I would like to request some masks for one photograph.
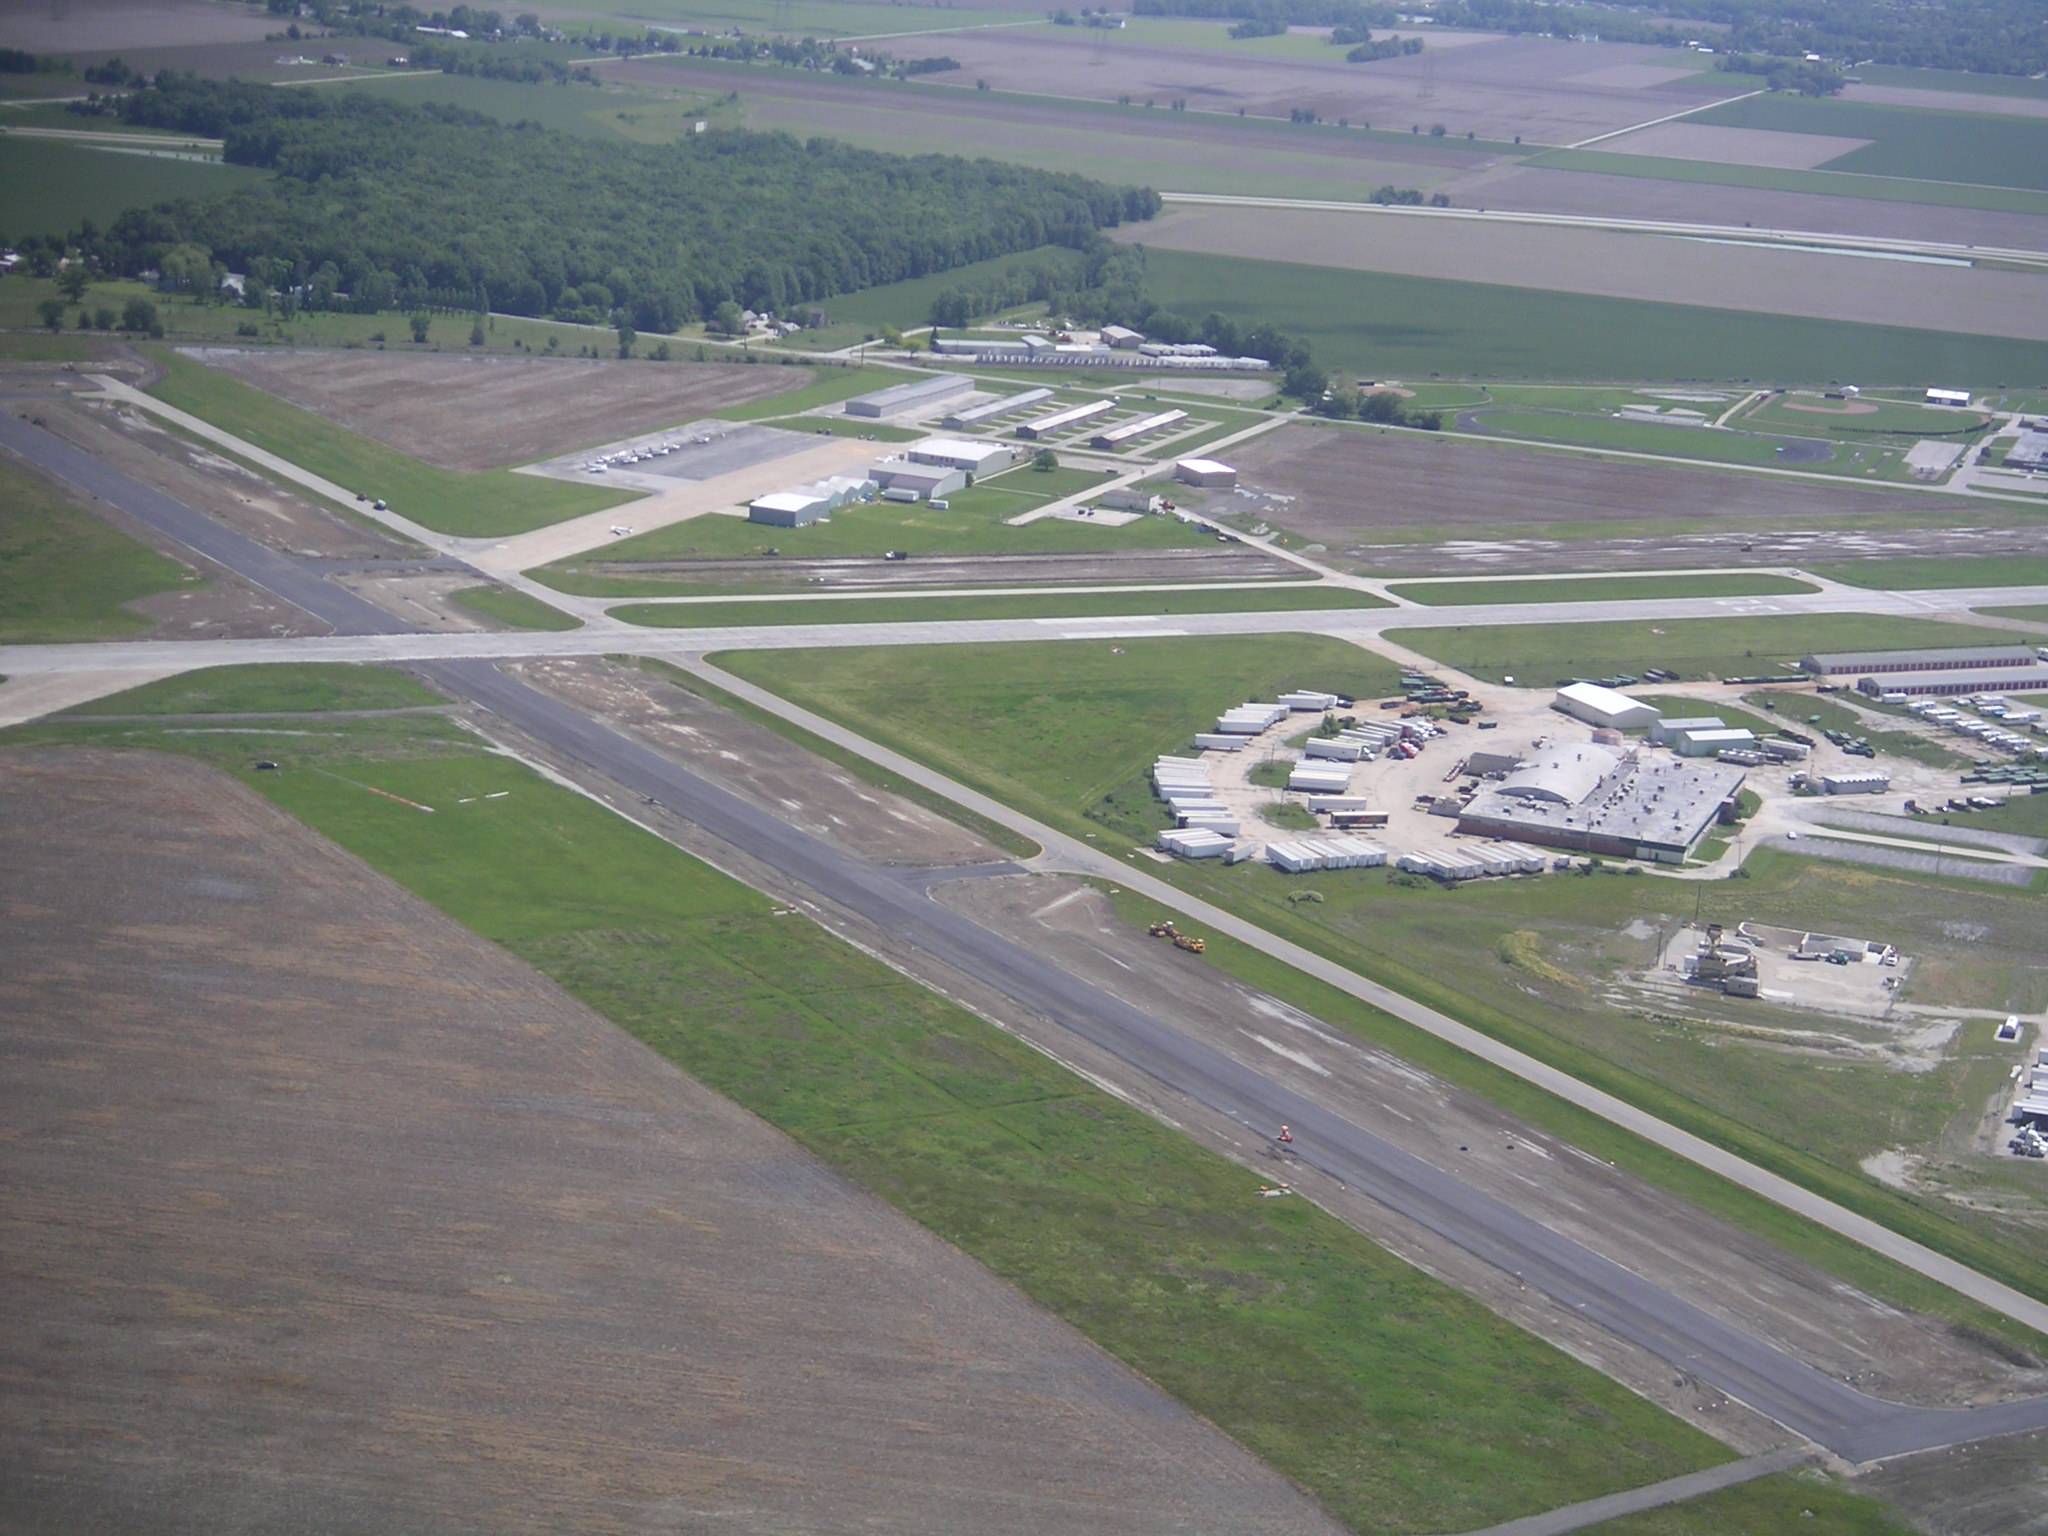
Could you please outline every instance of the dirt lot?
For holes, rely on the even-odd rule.
[[[1423,218],[1367,212],[1176,205],[1151,222],[1115,232],[1117,238],[1159,249],[1262,259],[1283,251],[1292,263],[1867,324],[1896,324],[1907,315],[1918,328],[2048,341],[2048,277],[2026,272],[1863,260],[1592,228],[1541,227],[1471,218]]]
[[[1519,134],[1531,144],[1569,144],[1733,95],[1709,76],[1673,76],[1669,51],[1634,45],[1447,34],[1421,55],[1351,66],[1333,46],[1329,62],[1232,53],[1225,48],[1157,46],[1130,35],[1024,29],[947,35],[944,51],[962,63],[961,80],[986,79],[998,90],[1112,100],[1123,94],[1162,101],[1184,97],[1193,109],[1277,116],[1306,105],[1325,117],[1400,129],[1443,122],[1451,133],[1504,142]]]
[[[1603,141],[1603,148],[1618,153],[1788,169],[1813,169],[1873,142],[1865,139],[1717,126],[1690,122],[1676,122],[1656,125]]]
[[[779,394],[808,380],[800,371],[711,364],[658,364],[366,351],[205,349],[191,349],[190,355],[400,451],[445,469],[466,472],[523,463],[708,416],[724,408]]]
[[[2048,218],[1917,204],[1657,180],[1649,178],[1535,167],[1498,166],[1443,185],[1457,205],[1506,210],[1740,225],[1748,223],[1760,228],[1956,242],[2016,249],[2048,250]]]
[[[1898,1459],[1873,1470],[1860,1481],[1905,1512],[1922,1530],[1945,1536],[2048,1536],[2048,1435],[2033,1434]]]
[[[1214,1046],[1281,1078],[1310,1098],[1341,1103],[1397,1145],[1528,1211],[1540,1221],[1868,1392],[1903,1402],[1958,1404],[2026,1395],[2048,1384],[2048,1370],[2019,1371],[1989,1351],[1956,1339],[1941,1323],[1897,1312],[1652,1188],[1381,1052],[1355,1044],[1340,1033],[1123,923],[1099,890],[1067,877],[1028,876],[942,885],[937,899],[1057,956],[1062,966],[1134,1004],[1160,1011]],[[1370,1201],[1338,1195],[1338,1214],[1400,1252],[1419,1251],[1421,1262],[1578,1353],[1589,1347],[1568,1319],[1548,1318],[1509,1281],[1429,1237],[1405,1230]],[[1691,1386],[1674,1390],[1669,1370],[1647,1365],[1611,1341],[1597,1340],[1591,1358],[1653,1398],[1697,1416],[1702,1399]],[[1744,1411],[1726,1403],[1701,1423],[1724,1431],[1737,1420],[1736,1444],[1780,1443],[1781,1431],[1749,1421]]]
[[[1954,532],[1920,538],[1911,533],[1817,533],[1856,519],[1916,517],[1972,525],[1988,513],[1981,503],[1663,467],[1389,434],[1291,426],[1242,444],[1232,452],[1246,494],[1210,495],[1205,507],[1215,515],[1255,516],[1377,570],[1405,574],[1491,563],[1510,569],[1617,569],[1630,560],[1653,565],[1712,556],[1719,563],[1794,563],[1909,547],[1896,552],[1953,551]],[[1619,528],[1616,540],[1557,541],[1546,535],[1556,526],[1726,520],[1729,533],[1689,530],[1646,538]],[[2039,548],[2041,535],[2028,531],[2006,535],[2018,550]],[[1465,533],[1463,539],[1410,542],[1415,530]],[[1535,539],[1516,538],[1517,528],[1545,530]]]
[[[752,588],[768,586],[813,589],[878,589],[1063,583],[1287,579],[1301,574],[1298,565],[1239,545],[1213,548],[1135,550],[1114,554],[925,556],[899,561],[865,558],[789,560],[759,558],[685,561],[594,561],[578,563],[576,570],[590,575],[627,576]]]
[[[953,822],[897,796],[877,790],[834,763],[798,749],[772,731],[638,668],[597,658],[527,662],[507,668],[527,680],[638,737],[733,792],[779,813],[790,823],[857,856],[880,863],[942,868],[1000,861],[1009,856]]]
[[[279,27],[273,18],[260,9],[224,5],[208,0],[45,0],[8,7],[6,45],[39,53],[96,52],[257,41]]]
[[[712,1531],[956,1533],[999,1521],[1016,1532],[1332,1531],[1304,1498],[1215,1432],[947,1247],[837,1178],[777,1133],[685,1077],[528,970],[214,772],[182,761],[70,751],[0,756],[0,1021],[10,1198],[0,1216],[0,1523],[11,1531],[444,1533]]]

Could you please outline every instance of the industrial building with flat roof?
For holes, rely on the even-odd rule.
[[[1650,726],[1659,716],[1656,707],[1619,692],[1594,683],[1574,683],[1558,688],[1552,708],[1592,725],[1622,730]]]
[[[845,402],[845,415],[875,419],[915,410],[934,408],[961,395],[976,392],[975,381],[969,376],[958,374],[941,374],[855,397]]]
[[[1965,669],[1978,670],[2037,665],[2040,658],[2032,647],[2008,645],[1847,653],[1819,653],[1805,656],[1799,664],[1804,671],[1821,677],[1835,677],[1928,672]]]
[[[1565,849],[1585,854],[1680,863],[1719,819],[1732,813],[1733,800],[1747,776],[1741,768],[1721,763],[1645,758],[1638,753],[1587,742],[1547,745],[1498,784],[1483,790],[1464,807],[1457,825],[1461,832]]]
[[[2005,468],[2030,470],[2048,470],[2048,432],[2029,430],[2022,433],[2014,444],[2007,451],[2003,462]]]
[[[1098,399],[1062,409],[1051,414],[1020,425],[1015,430],[1016,437],[1026,440],[1034,440],[1061,432],[1089,421],[1116,408],[1116,402],[1108,399]]]
[[[993,474],[1010,467],[1016,462],[1015,450],[1004,445],[952,438],[933,437],[911,445],[903,453],[914,464],[954,468],[973,475]]]
[[[944,465],[924,465],[891,458],[870,467],[867,478],[881,488],[881,499],[894,502],[908,502],[948,496],[951,492],[965,488],[967,480],[966,472]]]
[[[1107,429],[1092,438],[1091,446],[1099,450],[1114,450],[1119,449],[1141,438],[1186,420],[1188,412],[1176,409],[1144,416]]]
[[[962,408],[946,416],[942,425],[953,430],[972,429],[1051,399],[1054,392],[1051,388],[1037,387]]]
[[[1234,467],[1219,461],[1201,458],[1191,458],[1177,461],[1173,476],[1181,483],[1201,488],[1234,488],[1237,483],[1237,472]]]

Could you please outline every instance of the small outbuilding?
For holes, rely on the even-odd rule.
[[[1970,391],[1931,387],[1925,391],[1925,403],[1929,405],[1957,407],[1968,407],[1971,403]]]
[[[1180,483],[1200,488],[1214,488],[1227,489],[1236,487],[1238,478],[1235,468],[1219,461],[1201,458],[1191,458],[1178,461],[1175,466],[1174,477]]]

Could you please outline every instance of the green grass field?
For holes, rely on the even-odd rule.
[[[1856,74],[1867,84],[1900,88],[2009,97],[2021,100],[2048,100],[2048,80],[2014,75],[1982,75],[1963,71],[1867,64],[1858,65]]]
[[[7,187],[4,230],[9,241],[32,235],[66,235],[87,219],[104,228],[125,210],[181,199],[197,199],[224,193],[262,177],[265,173],[247,167],[222,165],[217,159],[193,160],[93,148],[78,143],[0,136],[0,186]]]
[[[878,557],[892,549],[913,555],[1089,552],[1185,547],[1214,542],[1173,517],[1153,516],[1118,528],[1049,517],[1016,527],[1003,520],[1102,478],[1088,472],[1061,470],[1046,475],[1026,468],[948,499],[948,508],[936,511],[927,504],[870,503],[843,507],[829,521],[798,529],[772,528],[735,517],[707,515],[623,539],[602,549],[604,562],[753,558],[775,549],[788,558]],[[588,569],[588,556],[532,571],[536,579],[565,592],[594,596],[702,595],[703,586]],[[1003,490],[1015,480],[1015,493]]]
[[[1747,381],[1820,385],[1839,378],[1907,384],[1943,377],[1975,384],[2048,381],[2048,345],[1940,332],[1842,323],[1157,250],[1146,259],[1152,291],[1158,302],[1183,313],[1227,312],[1242,324],[1268,323],[1312,343],[1318,363],[1375,377],[1428,378],[1435,374],[1503,380]]]
[[[76,506],[45,483],[0,462],[0,642],[48,643],[127,638],[155,628],[153,621],[121,605],[159,593],[204,585],[198,574],[131,539]]]
[[[1658,455],[1750,467],[1793,465],[1817,471],[1834,467],[1835,449],[1824,444],[1813,445],[1827,456],[1820,460],[1807,460],[1808,444],[1793,438],[1763,436],[1691,426],[1544,411],[1489,411],[1477,414],[1477,429],[1486,433],[1526,440]]]
[[[582,627],[582,621],[524,592],[493,585],[480,585],[458,590],[450,594],[452,600],[460,605],[510,628],[523,630],[564,631]]]
[[[1002,1275],[1293,1477],[1363,1534],[1465,1529],[1728,1460],[1727,1449],[1384,1252],[1306,1202],[1258,1200],[1253,1176],[1069,1075],[1037,1053],[799,919],[772,918],[769,902],[577,795],[473,744],[440,720],[335,722],[327,735],[217,738],[42,729],[7,739],[119,740],[202,755],[479,933],[517,953],[696,1077],[767,1118],[834,1166]],[[247,772],[256,751],[282,764],[278,773]],[[436,807],[430,817],[371,790]]]
[[[1850,441],[1889,435],[1911,440],[1934,437],[1973,442],[1993,418],[1983,413],[1966,413],[1894,401],[1859,399],[1852,404],[1867,408],[1866,413],[1831,415],[1824,408],[1839,404],[1821,399],[1796,400],[1781,396],[1762,399],[1732,418],[1732,423],[1792,432],[1807,437],[1825,436]],[[1798,409],[1801,403],[1816,409]]]
[[[1937,622],[1862,615],[1817,615],[1470,627],[1389,631],[1387,638],[1470,674],[1497,682],[1512,674],[1523,687],[1544,688],[1561,678],[1639,673],[1648,665],[1676,671],[1684,678],[1773,675],[1808,652],[1982,645],[1983,629]]]
[[[435,468],[302,410],[226,374],[164,349],[155,354],[168,373],[150,392],[171,405],[198,416],[331,481],[387,500],[401,514],[439,532],[476,536],[523,532],[635,499],[615,492],[495,470],[466,475]]]
[[[2037,118],[1892,106],[1774,93],[1716,106],[1686,119],[1691,122],[1774,131],[1867,139],[1875,142],[1827,162],[1826,169],[1854,173],[2019,188],[2048,193],[2048,122]]]
[[[938,597],[883,597],[816,601],[760,600],[735,602],[628,605],[609,609],[609,616],[643,626],[677,628],[725,626],[936,622],[1043,617],[1163,616],[1189,614],[1382,608],[1390,606],[1369,594],[1342,587],[1293,585],[1249,589],[1146,591],[1073,594],[1018,592],[1006,595]]]
[[[1539,167],[1638,177],[1680,183],[1717,185],[2036,215],[2048,214],[2048,194],[2032,190],[1820,170],[1807,171],[1626,154],[1595,149],[1582,150],[1556,149],[1534,157],[1528,163]]]
[[[1817,591],[1812,584],[1772,574],[1735,572],[1636,577],[1577,577],[1503,581],[1401,583],[1388,588],[1394,595],[1430,606],[1540,602],[1618,601],[1686,597],[1769,595]]]
[[[2001,557],[1966,557],[1876,558],[1838,565],[1814,566],[1813,574],[1850,585],[1879,590],[1921,590],[2016,585],[2048,585],[2048,557],[2005,556]]]
[[[2035,623],[2048,624],[2048,606],[2036,606],[1994,607],[1974,610],[1989,616],[2017,619]]]
[[[76,715],[165,715],[243,713],[319,713],[341,711],[402,709],[443,704],[445,699],[406,673],[392,668],[329,663],[297,663],[255,667],[218,667],[195,670],[92,701],[64,713]]]

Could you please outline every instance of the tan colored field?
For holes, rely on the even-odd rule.
[[[1336,1528],[1284,1480],[1033,1304],[482,941],[216,772],[177,758],[51,750],[0,753],[0,1081],[8,1196],[0,1218],[0,1528],[13,1532],[170,1533],[265,1531],[489,1533],[796,1532],[1244,1533],[1333,1536]]]
[[[1379,212],[1172,205],[1157,220],[1112,232],[1115,238],[1159,248],[1603,296],[2048,341],[2048,274],[1893,262],[1586,228],[1520,226],[1467,217]]]
[[[1851,83],[1841,93],[1841,99],[1878,105],[1900,106],[1934,110],[2029,118],[2048,118],[2048,100],[2028,97],[2002,96],[1955,91],[1935,91]]]
[[[1601,149],[1619,153],[1786,169],[1813,169],[1870,144],[1868,139],[1718,126],[1688,122],[1669,122],[1645,128],[1602,141]]]
[[[1192,109],[1282,117],[1295,107],[1312,107],[1325,118],[1400,130],[1444,123],[1450,134],[1506,142],[1518,134],[1531,144],[1569,144],[1737,95],[1708,76],[1672,71],[1670,51],[1642,46],[1467,34],[1432,36],[1425,54],[1358,65],[1347,64],[1336,47],[1327,62],[1231,52],[1228,46],[1163,46],[1145,42],[1143,35],[1026,28],[946,35],[943,50],[963,64],[957,80],[987,79],[999,90],[1103,100],[1185,98]]]
[[[281,29],[279,23],[262,9],[218,4],[208,0],[47,0],[7,6],[2,40],[8,46],[38,52],[111,51],[255,41]]]
[[[205,348],[191,355],[366,436],[441,468],[464,472],[524,463],[717,414],[719,410],[793,389],[810,378],[803,370],[692,364],[508,358],[394,351],[248,350]]]
[[[1820,415],[1847,416],[1873,415],[1878,413],[1878,407],[1872,403],[1860,401],[1843,401],[1839,402],[1811,399],[1787,398],[1778,402],[1784,409]]]

